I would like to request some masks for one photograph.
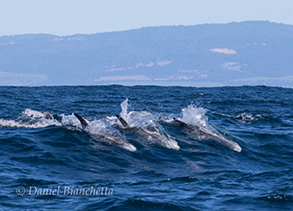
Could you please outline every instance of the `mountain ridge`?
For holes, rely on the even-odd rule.
[[[111,84],[134,85],[160,85],[205,86],[254,85],[293,86],[293,63],[291,59],[293,51],[293,26],[265,21],[247,21],[239,23],[235,22],[224,24],[204,24],[192,26],[169,26],[147,27],[119,32],[110,32],[91,34],[79,34],[67,36],[59,36],[47,34],[31,34],[0,37],[0,85],[100,85]]]

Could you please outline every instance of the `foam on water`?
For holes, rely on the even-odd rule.
[[[235,119],[239,119],[242,123],[246,123],[250,124],[252,121],[256,121],[260,119],[261,119],[265,118],[261,115],[259,114],[254,115],[250,113],[246,113],[245,112],[241,113],[234,117]]]
[[[58,122],[48,120],[44,120],[32,123],[33,122],[28,121],[28,122],[11,120],[0,119],[0,126],[7,127],[25,128],[42,128],[52,126],[58,126],[62,125]]]
[[[34,110],[28,109],[27,109],[21,113],[21,117],[25,118],[38,119],[46,118],[49,119],[53,119],[53,115],[48,112],[42,112]]]
[[[47,112],[40,112],[35,110],[27,109],[26,110],[22,112],[18,119],[19,120],[12,120],[0,119],[0,126],[7,127],[26,128],[42,128],[52,126],[60,126],[62,125],[58,120],[54,119],[53,115]]]

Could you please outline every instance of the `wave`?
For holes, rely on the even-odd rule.
[[[292,177],[292,127],[293,123],[292,104],[292,89],[260,88],[254,87],[198,88],[163,87],[144,87],[88,86],[90,87],[52,87],[26,88],[22,87],[2,88],[2,95],[0,118],[1,172],[3,183],[1,209],[21,207],[25,209],[59,209],[65,205],[71,209],[93,209],[104,210],[133,208],[132,209],[192,210],[245,209],[265,209],[290,210],[293,198],[291,189]],[[82,196],[28,196],[27,192],[21,197],[14,192],[19,185],[27,189],[31,185],[46,188],[64,186],[87,188],[91,186],[114,188],[113,196],[90,197]],[[71,112],[79,113],[92,128],[93,133],[98,133],[103,126],[116,129],[132,144],[138,149],[134,153],[100,138],[95,139],[83,129],[80,122]],[[148,139],[146,133],[136,132],[135,126],[148,127],[145,123],[147,119],[159,124],[166,133],[177,142],[180,149],[176,151],[165,147]],[[240,154],[219,143],[207,132],[220,135],[239,144],[243,149]],[[117,118],[115,114],[122,116],[134,128],[125,128]],[[235,99],[234,103],[221,102],[214,104],[209,102]],[[176,122],[173,118],[180,120],[189,126]],[[81,198],[85,203],[80,206]],[[126,109],[120,108],[121,103]],[[198,93],[208,93],[203,96]]]
[[[5,127],[27,128],[42,128],[52,126],[62,126],[61,122],[55,119],[54,118],[52,114],[48,112],[42,112],[34,110],[28,109],[27,109],[23,112],[22,112],[18,119],[19,120],[14,120],[0,119],[0,126]]]
[[[207,109],[190,105],[182,109],[180,117],[173,117],[163,118],[159,115],[155,115],[147,111],[128,111],[128,98],[121,103],[120,119],[114,116],[110,116],[105,118],[93,119],[90,120],[86,118],[85,119],[89,127],[86,130],[94,139],[103,140],[111,144],[115,142],[128,143],[126,137],[122,134],[125,129],[132,130],[130,131],[137,134],[152,144],[159,145],[171,149],[179,150],[181,148],[175,138],[169,134],[159,122],[163,120],[164,123],[174,125],[174,120],[184,123],[191,131],[193,137],[200,140],[209,139],[215,140],[221,144],[239,152],[241,151],[241,147],[237,143],[230,140],[225,137],[209,124],[208,119],[206,115]],[[82,130],[82,126],[80,122],[74,114],[67,115],[63,114],[58,115],[47,112],[43,112],[30,109],[27,109],[22,112],[16,120],[0,119],[0,126],[5,127],[28,128],[42,128],[51,126],[64,127],[70,130]],[[127,126],[123,125],[120,120],[126,121]],[[135,149],[134,145],[131,149]],[[129,150],[131,148],[125,147]]]

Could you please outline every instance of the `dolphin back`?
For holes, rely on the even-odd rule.
[[[186,123],[182,121],[177,118],[173,117],[173,120],[176,122],[180,124],[180,126],[190,128],[190,127],[191,126]]]
[[[82,128],[85,129],[87,126],[88,128],[88,125],[86,121],[79,115],[76,113],[73,114],[78,118],[78,119],[81,123],[82,124]]]

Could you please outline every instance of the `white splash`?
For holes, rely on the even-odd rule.
[[[62,125],[58,120],[54,119],[53,115],[51,113],[45,112],[36,111],[36,110],[27,109],[21,113],[20,118],[19,120],[14,120],[0,119],[0,126],[5,127],[27,128],[42,128],[50,126],[60,126]]]
[[[182,111],[182,116],[181,121],[182,121],[188,124],[196,126],[201,126],[205,127],[209,124],[207,124],[208,119],[205,115],[207,111],[208,110],[200,107],[197,107],[193,105],[189,105],[187,108],[183,108]]]
[[[120,106],[121,106],[121,112],[120,114],[122,118],[123,118],[128,122],[129,122],[128,109],[128,98],[125,98],[127,99],[123,101]]]

